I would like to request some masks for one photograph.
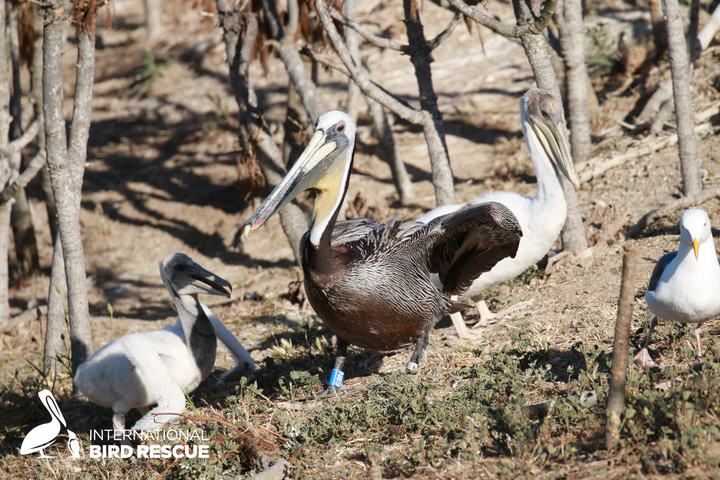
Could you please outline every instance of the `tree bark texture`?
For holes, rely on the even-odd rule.
[[[562,14],[564,18],[564,22],[557,24],[560,29],[560,38],[566,70],[569,121],[572,134],[570,140],[573,158],[575,162],[587,161],[592,155],[592,147],[590,125],[590,117],[588,109],[587,78],[584,47],[585,41],[585,29],[582,16],[582,5],[581,0],[564,0]]]
[[[434,91],[430,64],[434,61],[431,55],[431,51],[425,37],[419,9],[420,5],[419,0],[404,0],[405,23],[409,44],[411,48],[411,61],[415,69],[415,75],[417,80],[421,109],[429,113],[432,119],[422,124],[428,149],[430,159],[437,206],[455,204],[454,180],[445,139],[444,123],[437,102],[437,96]]]
[[[33,4],[32,9],[34,34],[33,53],[32,62],[30,67],[31,81],[31,96],[34,100],[35,116],[39,117],[43,111],[42,73],[43,75],[43,17],[37,4]],[[57,215],[47,163],[42,168],[41,173],[41,185],[47,212],[48,220],[52,237],[52,243],[54,246],[57,235]],[[37,146],[39,151],[45,151],[45,135],[44,128],[41,128],[37,138]]]
[[[520,39],[536,79],[537,87],[552,93],[562,103],[562,96],[553,69],[552,60],[543,36],[530,33],[525,33]],[[563,175],[562,179],[568,210],[567,218],[562,230],[561,236],[564,250],[573,251],[580,251],[589,248],[586,240],[579,200],[572,184]],[[534,16],[529,6],[523,0],[512,0],[518,25],[523,25],[534,21]]]
[[[454,190],[452,174],[447,158],[444,138],[440,139],[439,134],[434,125],[435,119],[428,110],[417,110],[411,107],[405,102],[380,87],[371,80],[364,69],[355,63],[345,43],[334,24],[327,5],[323,0],[316,0],[316,10],[323,27],[348,73],[366,96],[374,100],[406,121],[423,127],[429,149],[431,165],[433,169],[433,182],[435,189],[436,201],[439,206],[454,202]],[[447,169],[449,175],[439,175],[438,182],[442,180],[445,184],[436,183],[436,177],[435,173],[437,169]],[[443,152],[439,157],[435,156],[438,152]],[[404,46],[404,52],[410,47]],[[444,156],[445,166],[441,165],[443,161]],[[446,196],[445,192],[452,192]]]
[[[218,14],[223,31],[229,69],[230,82],[239,108],[238,118],[239,122],[238,133],[242,154],[255,157],[259,151],[261,159],[261,165],[268,189],[274,188],[281,180],[286,173],[283,162],[283,157],[268,130],[261,120],[255,92],[250,81],[249,68],[253,47],[258,29],[257,18],[252,14],[245,14],[236,10],[231,0],[217,0]],[[295,255],[298,266],[301,261],[299,251],[300,240],[309,227],[303,213],[299,206],[294,202],[281,209],[279,213],[282,226]]]
[[[266,18],[269,22],[275,38],[280,44],[279,55],[285,66],[290,78],[302,100],[304,106],[313,123],[323,114],[327,111],[323,103],[316,86],[306,71],[303,61],[295,45],[295,34],[297,29],[299,12],[297,0],[288,0],[288,24],[283,28],[273,2],[269,0],[263,0],[263,7]]]
[[[409,204],[413,202],[415,197],[411,180],[404,163],[398,146],[395,141],[394,134],[382,105],[369,97],[366,97],[376,134],[380,141],[380,153],[390,166],[395,186],[398,193],[401,204]]]
[[[659,113],[663,108],[674,109],[674,105],[665,107],[673,95],[672,78],[669,78],[661,87],[656,90],[647,102],[638,116],[637,124],[641,124],[654,121],[660,114]],[[694,39],[692,36],[692,31],[688,31],[688,43],[691,54],[690,63],[690,68],[700,56],[702,51],[706,49],[720,27],[720,8],[716,8],[708,21]],[[694,48],[690,48],[693,44]],[[658,123],[663,120],[661,118]]]
[[[65,269],[61,239],[58,234],[54,243],[50,283],[48,294],[48,301],[46,335],[44,348],[43,365],[45,375],[57,374],[62,364],[60,360],[63,348],[62,334],[65,323],[65,309],[64,302],[67,294]]]
[[[146,24],[147,39],[152,39],[158,36],[162,33],[162,22],[163,0],[143,0],[146,17],[145,26]]]
[[[663,0],[663,8],[666,18],[666,26],[668,33],[668,43],[675,105],[679,150],[683,183],[683,195],[695,195],[701,191],[697,142],[694,130],[694,124],[688,55],[684,32],[682,14],[677,0]]]
[[[94,40],[84,28],[80,27],[78,34],[78,57],[75,105],[69,145],[66,135],[63,113],[63,86],[62,63],[63,39],[63,19],[64,9],[61,2],[57,1],[43,8],[45,19],[43,53],[43,87],[46,146],[49,169],[58,215],[59,238],[61,242],[66,274],[71,341],[72,369],[73,373],[93,352],[88,306],[85,264],[79,221],[79,208],[86,147],[79,144],[83,141],[87,142],[90,119],[90,105],[92,97],[92,77],[94,70]],[[89,79],[90,85],[85,84]]]
[[[14,197],[15,201],[12,205],[11,221],[17,264],[17,274],[19,278],[32,278],[40,274],[39,256],[32,214],[24,188],[15,189]],[[10,2],[7,29],[12,67],[12,83],[11,112],[13,119],[10,128],[10,141],[16,140],[22,136],[22,92],[20,82],[20,68],[19,27],[21,12],[20,6]],[[22,159],[22,154],[20,149],[10,156],[10,174],[9,183],[13,183],[20,174]]]
[[[348,85],[346,107],[346,112],[357,125],[359,111],[360,89],[351,78],[348,78]],[[361,65],[359,45],[356,32],[350,28],[345,28],[345,40],[351,55],[357,65]],[[356,0],[345,0],[343,7],[345,17],[355,20]]]
[[[655,59],[660,61],[668,50],[667,36],[661,0],[649,0],[653,36],[655,47]]]
[[[6,147],[8,143],[10,126],[12,119],[10,111],[12,76],[11,64],[9,56],[9,48],[7,36],[3,34],[0,37],[0,148]],[[9,276],[7,260],[8,256],[11,204],[0,205],[0,322],[6,322],[9,317],[9,303],[8,286]],[[0,163],[0,185],[4,187],[10,176],[8,162],[3,159]],[[0,25],[4,30],[8,16],[8,2],[0,1]]]
[[[301,99],[297,91],[291,82],[288,86],[288,95],[286,119],[284,127],[285,131],[283,145],[283,162],[286,169],[291,169],[297,159],[302,152],[306,144],[304,135],[305,129],[309,122],[309,118]]]

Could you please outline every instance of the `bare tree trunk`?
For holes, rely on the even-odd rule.
[[[89,358],[93,351],[88,305],[85,264],[79,221],[79,208],[86,147],[90,122],[90,110],[94,69],[94,40],[83,26],[78,27],[78,55],[75,103],[69,141],[66,136],[65,121],[63,115],[63,81],[62,68],[63,34],[63,4],[58,0],[42,8],[45,19],[43,53],[43,88],[46,146],[49,168],[58,214],[59,237],[62,247],[66,275],[71,336],[72,371]]]
[[[564,21],[558,22],[559,31],[566,71],[569,118],[571,133],[570,138],[573,160],[577,162],[587,161],[592,155],[592,147],[590,127],[590,116],[588,111],[587,76],[584,47],[585,39],[585,29],[582,17],[582,7],[581,0],[563,0],[563,11],[560,16]]]
[[[663,116],[669,116],[669,112],[674,109],[674,105],[667,105],[673,95],[672,79],[670,77],[661,87],[656,90],[647,102],[638,116],[636,123],[639,125],[644,123],[653,122],[654,124],[651,130],[653,133],[657,132],[665,118],[657,118]],[[688,32],[688,46],[690,53],[690,69],[699,57],[702,51],[708,47],[711,41],[720,27],[720,8],[716,8],[711,17],[700,32],[695,36],[696,27],[691,23],[691,27]],[[695,6],[693,3],[693,15]]]
[[[62,334],[65,323],[65,310],[64,305],[65,295],[67,291],[65,269],[61,240],[58,234],[54,243],[50,282],[48,294],[48,302],[46,335],[44,348],[43,367],[45,375],[57,373],[62,365],[59,359],[62,353]]]
[[[406,24],[411,45],[403,45],[374,35],[366,31],[360,25],[328,7],[324,0],[315,0],[316,10],[325,31],[330,39],[342,62],[342,66],[314,52],[306,51],[316,59],[323,58],[323,62],[351,77],[367,97],[371,98],[406,121],[423,127],[433,172],[433,180],[437,205],[444,205],[454,203],[455,199],[452,173],[449,162],[444,137],[444,129],[433,89],[429,64],[432,60],[430,53],[450,35],[461,19],[461,15],[457,14],[445,30],[432,41],[425,41],[416,4],[406,3]],[[372,82],[364,69],[354,61],[344,41],[334,24],[331,15],[355,30],[372,43],[383,48],[390,48],[411,55],[411,60],[414,64],[419,87],[421,110],[417,110]]]
[[[148,39],[153,39],[162,33],[162,22],[163,0],[143,0],[146,17],[146,30]]]
[[[421,109],[429,113],[432,118],[432,122],[426,122],[423,127],[431,164],[437,206],[455,204],[454,180],[445,139],[444,125],[442,119],[442,115],[437,104],[437,96],[434,91],[430,65],[433,60],[430,49],[425,38],[419,10],[420,4],[419,0],[404,0],[405,23],[409,44],[411,48],[411,61],[414,66],[418,86]]]
[[[666,25],[668,33],[668,41],[675,106],[680,159],[683,182],[683,192],[686,196],[698,194],[702,189],[700,181],[697,143],[694,130],[694,124],[687,45],[685,40],[682,16],[677,0],[663,0],[663,7],[666,18]]]
[[[284,139],[283,148],[283,161],[285,168],[290,170],[301,153],[305,146],[305,127],[309,123],[309,119],[304,107],[302,101],[293,84],[291,82],[288,86],[288,97]]]
[[[40,116],[43,111],[42,75],[43,69],[43,19],[38,5],[33,3],[32,8],[33,25],[35,36],[33,46],[33,53],[32,62],[30,67],[31,79],[31,95],[35,102],[34,107],[36,117]],[[57,236],[57,215],[48,168],[46,162],[41,171],[41,185],[44,196],[53,245]],[[37,141],[38,150],[44,152],[45,148],[45,133],[43,127],[38,134]]]
[[[394,134],[382,105],[370,98],[366,97],[370,112],[373,119],[373,123],[376,134],[380,140],[380,148],[382,157],[387,161],[390,166],[396,189],[398,193],[401,204],[409,204],[413,202],[415,197],[413,190],[412,183],[408,174],[399,149],[395,141]]]
[[[346,108],[346,112],[357,125],[359,110],[360,89],[350,77],[348,80],[348,86]],[[361,65],[359,45],[356,32],[348,27],[345,31],[345,40],[351,55],[357,65]],[[343,8],[345,17],[355,20],[356,0],[345,0]]]
[[[6,147],[9,142],[9,132],[12,119],[10,111],[12,73],[9,55],[9,47],[6,35],[0,33],[0,148]],[[10,222],[11,204],[0,205],[0,323],[8,321],[9,315],[9,306],[8,283],[9,279],[8,264],[8,257]],[[4,160],[0,162],[0,184],[4,187],[10,176],[10,170],[8,164]],[[4,31],[8,16],[8,3],[0,0],[0,25]]]
[[[655,49],[655,58],[657,62],[664,56],[668,49],[667,36],[661,0],[649,0],[651,19]]]
[[[536,79],[536,83],[538,87],[551,93],[561,102],[562,98],[552,65],[552,61],[544,38],[540,35],[535,35],[531,33],[527,33],[521,36],[521,41]],[[562,182],[568,208],[568,215],[561,234],[564,250],[573,251],[586,250],[588,247],[585,235],[578,197],[571,183],[563,175]],[[512,0],[518,25],[530,23],[535,20],[528,5],[521,0]]]
[[[294,38],[298,27],[299,11],[297,0],[288,0],[288,23],[283,27],[273,1],[269,0],[262,0],[263,9],[274,39],[280,43],[279,55],[285,66],[290,78],[302,100],[304,106],[314,123],[326,110],[316,86],[308,75],[301,57],[295,45]]]
[[[232,0],[217,0],[218,15],[224,34],[231,85],[239,108],[239,128],[238,132],[241,149],[244,155],[252,159],[256,158],[257,150],[261,155],[261,166],[269,189],[274,188],[286,173],[281,153],[261,119],[256,96],[249,77],[249,66],[258,29],[257,20],[253,14],[237,11]],[[296,203],[290,203],[279,212],[281,223],[295,255],[296,261],[300,264],[299,244],[302,237],[307,230],[307,222],[303,213]]]
[[[15,242],[15,249],[17,261],[17,271],[19,278],[32,278],[40,274],[39,258],[32,214],[24,188],[17,188],[14,197],[16,202],[12,205],[11,224]],[[15,6],[10,2],[10,12],[8,16],[8,33],[13,75],[13,88],[11,100],[11,112],[13,119],[10,129],[10,141],[18,139],[22,134],[22,103],[22,93],[20,82],[19,22],[22,14],[20,6]],[[10,156],[10,183],[14,182],[21,172],[22,154],[20,150]]]

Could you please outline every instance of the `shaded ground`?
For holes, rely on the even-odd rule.
[[[224,49],[213,18],[200,15],[198,6],[184,1],[168,3],[164,12],[173,31],[153,49],[160,58],[152,65],[143,54],[140,2],[117,0],[117,28],[101,32],[104,47],[98,50],[93,117],[81,215],[95,347],[131,332],[156,330],[176,319],[158,275],[157,263],[171,252],[181,251],[234,285],[233,300],[205,299],[258,361],[257,387],[204,384],[191,396],[202,415],[222,415],[231,420],[250,419],[283,437],[273,455],[297,461],[296,478],[365,478],[373,461],[384,466],[383,478],[473,478],[485,476],[648,478],[663,475],[679,478],[707,472],[712,463],[697,458],[689,447],[666,448],[657,435],[635,449],[640,434],[626,432],[622,452],[604,452],[601,408],[580,418],[570,411],[558,414],[570,427],[556,435],[552,427],[499,419],[520,406],[603,386],[613,337],[623,248],[619,243],[548,275],[542,272],[497,288],[488,295],[497,309],[528,299],[535,304],[480,332],[476,343],[458,342],[448,320],[436,327],[418,375],[407,378],[393,374],[408,362],[410,350],[384,354],[353,349],[345,388],[362,388],[355,396],[307,407],[291,402],[321,389],[332,365],[332,335],[312,313],[286,300],[290,284],[301,277],[276,217],[238,249],[231,242],[260,198],[247,199],[235,165],[237,109],[228,87]],[[466,201],[486,191],[505,189],[532,196],[535,189],[534,173],[520,131],[518,99],[534,83],[520,45],[483,30],[483,44],[463,26],[435,53],[434,78],[445,121],[458,201]],[[76,466],[15,457],[22,434],[34,425],[32,367],[41,360],[44,326],[31,320],[1,333],[7,421],[0,465],[7,475],[37,476],[80,474]],[[435,206],[424,139],[419,129],[396,120],[400,149],[413,179],[417,202],[399,207],[387,165],[380,159],[366,114],[359,121],[359,143],[348,198],[363,190],[377,219],[383,221],[400,212],[412,218]],[[681,185],[676,147],[668,147],[582,185],[579,194],[585,219],[597,203],[614,204],[619,212],[628,212],[635,222],[648,211],[676,197]],[[633,140],[616,123],[633,115],[655,85],[669,74],[666,61],[642,75],[621,95],[611,94],[623,74],[607,75],[595,82],[602,102],[594,124],[598,154],[624,153]],[[640,252],[638,292],[634,309],[632,345],[636,347],[650,318],[642,294],[657,258],[677,248],[679,211],[649,228],[637,242]],[[12,316],[45,303],[52,252],[46,215],[38,185],[29,188],[36,216],[44,276],[11,290]],[[187,470],[174,466],[167,476],[238,474],[256,469],[251,448],[216,425],[212,429],[220,461],[214,467],[191,462]],[[363,53],[376,81],[414,104],[418,101],[410,59],[365,46]],[[271,131],[282,140],[287,78],[278,60],[271,57],[267,74],[255,63],[251,69]],[[80,433],[109,426],[110,411],[69,399],[69,380],[58,379],[55,390],[70,424]],[[693,362],[691,329],[662,324],[650,351],[662,363]],[[717,101],[719,51],[715,46],[702,56],[695,80],[696,112]],[[402,4],[393,1],[368,13],[370,2],[360,4],[364,24],[403,41],[401,24]],[[156,475],[171,463],[86,462],[81,472],[103,477]],[[699,139],[705,188],[718,186],[720,142],[715,135]],[[616,18],[608,29],[630,28],[650,15],[630,16],[638,7],[619,3],[593,12],[600,19]],[[328,108],[343,108],[345,80],[321,70],[320,86]],[[424,6],[428,38],[440,32],[453,15],[429,2]],[[704,327],[709,359],[716,353],[717,320]],[[494,441],[466,432],[495,418]],[[720,226],[720,202],[713,200],[702,205]],[[510,6],[499,1],[490,7],[505,20],[513,18]],[[717,425],[717,417],[704,413],[691,424]],[[225,353],[215,365],[219,374],[233,364]],[[16,368],[27,385],[22,393],[12,376]],[[67,45],[66,78],[71,78],[72,49]],[[714,446],[718,435],[708,431],[705,447]],[[374,407],[360,415],[354,405]],[[68,116],[72,89],[66,91]],[[367,423],[352,423],[359,414]],[[645,385],[635,377],[638,392]],[[154,81],[139,84],[148,74]]]

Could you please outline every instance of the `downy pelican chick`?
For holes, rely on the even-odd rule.
[[[483,298],[483,292],[493,286],[515,277],[542,259],[552,247],[561,231],[567,216],[567,206],[563,190],[561,176],[565,175],[577,189],[579,181],[569,149],[562,104],[549,93],[537,88],[531,88],[520,100],[521,124],[524,136],[536,174],[537,190],[535,197],[528,197],[512,192],[501,191],[489,192],[475,198],[468,203],[439,207],[426,213],[416,220],[427,223],[439,216],[454,212],[467,206],[492,201],[501,203],[512,211],[522,228],[523,236],[515,256],[506,258],[497,263],[491,270],[479,276],[460,299],[472,299],[476,304],[481,317],[479,325],[485,325],[491,320],[527,304],[518,304],[505,311],[494,314],[490,312]]]
[[[646,341],[635,359],[640,360],[643,366],[655,366],[646,349],[651,335],[659,319],[698,325],[695,331],[697,343],[697,358],[702,359],[700,340],[701,327],[703,322],[720,314],[720,265],[717,258],[710,220],[706,212],[700,209],[689,209],[682,214],[680,222],[680,241],[678,251],[669,253],[660,258],[652,274],[645,297],[649,309],[654,314]]]
[[[220,295],[230,297],[230,284],[200,266],[184,254],[174,253],[160,262],[161,277],[177,308],[181,329],[176,325],[159,331],[129,334],[111,342],[99,350],[86,362],[79,367],[74,382],[87,398],[98,405],[114,408],[113,429],[121,430],[125,429],[125,414],[134,407],[145,415],[132,427],[137,431],[156,428],[177,417],[173,415],[154,416],[153,413],[183,413],[185,409],[185,395],[195,389],[212,371],[216,356],[217,341],[216,332],[208,314],[209,310],[198,301],[198,294]],[[247,352],[243,349],[238,356],[242,361]],[[254,364],[250,358],[250,368],[254,370]],[[147,407],[158,404],[152,411]]]
[[[477,276],[493,267],[500,259],[515,255],[522,232],[513,214],[503,205],[496,203],[473,205],[425,224],[413,221],[401,222],[395,217],[384,225],[366,218],[336,222],[347,188],[353,161],[356,126],[347,114],[333,110],[317,119],[315,132],[307,147],[293,167],[247,222],[245,229],[246,236],[261,227],[268,218],[306,189],[313,189],[316,193],[310,229],[302,238],[300,248],[308,300],[318,315],[337,336],[336,360],[329,387],[321,396],[337,394],[342,383],[343,368],[349,344],[376,351],[391,351],[415,344],[415,350],[407,366],[408,371],[415,371],[428,343],[429,331],[444,314],[461,310],[468,305],[451,300],[450,296],[462,294]],[[431,282],[430,273],[437,273],[442,284],[440,289]]]

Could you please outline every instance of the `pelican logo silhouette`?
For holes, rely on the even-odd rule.
[[[36,452],[40,452],[40,458],[53,458],[55,457],[45,455],[44,449],[54,443],[63,428],[65,429],[68,435],[68,448],[72,454],[70,458],[79,458],[81,449],[75,433],[67,429],[67,424],[53,395],[50,391],[46,389],[38,393],[41,402],[51,415],[51,420],[49,423],[41,424],[30,431],[25,438],[21,446],[20,453],[24,455]]]

